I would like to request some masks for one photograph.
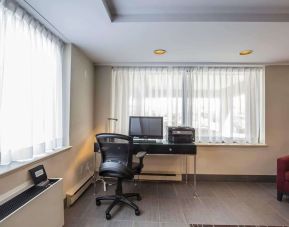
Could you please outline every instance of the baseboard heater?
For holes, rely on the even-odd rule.
[[[49,184],[45,186],[33,186],[7,201],[0,206],[0,226],[3,227],[40,227],[62,227],[64,224],[63,192],[62,185],[62,179],[49,179]]]
[[[93,177],[89,176],[88,176],[82,180],[72,188],[66,193],[66,206],[69,207],[80,197],[93,182]]]

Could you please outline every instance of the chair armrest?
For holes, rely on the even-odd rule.
[[[114,177],[118,177],[123,178],[124,175],[125,177],[126,178],[130,179],[132,178],[134,174],[131,168],[128,168],[126,165],[119,161],[115,161],[109,160],[102,163],[101,162],[99,174],[101,176]]]
[[[143,160],[145,156],[147,153],[148,152],[138,152],[136,155],[137,158],[139,158],[139,162],[142,169],[143,167]]]
[[[99,149],[99,144],[95,142],[94,145],[94,152],[99,152],[100,148]]]
[[[283,156],[285,157],[278,158],[277,161],[277,170],[280,171],[285,171],[283,172],[289,171],[289,156]]]
[[[137,158],[142,159],[144,158],[147,153],[148,152],[138,152],[136,155]]]
[[[285,174],[288,170],[289,172],[289,156],[283,156],[285,157],[278,158],[277,161],[277,179],[276,177],[277,185],[277,190],[281,191],[283,190],[283,186],[285,181]]]

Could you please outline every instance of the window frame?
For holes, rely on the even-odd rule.
[[[236,142],[221,142],[217,141],[215,142],[211,142],[203,141],[197,144],[202,144],[206,145],[210,144],[215,145],[213,144],[220,145],[244,145],[246,146],[251,145],[256,146],[254,145],[266,146],[265,129],[265,65],[249,65],[251,66],[245,65],[204,65],[196,67],[217,67],[238,69],[239,68],[241,69],[256,68],[257,71],[253,72],[257,77],[257,85],[260,81],[260,103],[258,100],[257,102],[260,107],[260,114],[257,123],[261,125],[257,129],[259,130],[258,143],[242,141],[242,136],[240,139],[236,139]],[[183,90],[184,86],[182,86],[182,117],[181,121],[182,121],[184,126],[186,115],[185,111],[186,105],[186,97],[184,89]],[[140,70],[147,67],[130,67],[118,66],[112,68],[112,77],[117,77],[117,74],[124,74],[124,72],[116,72],[118,71],[113,72],[114,69],[122,68],[126,70],[129,68],[133,68],[136,70]],[[117,109],[114,105],[115,97],[112,97],[112,112],[111,110],[112,116],[117,113]],[[114,84],[117,79],[112,79],[112,87],[115,88],[117,84]],[[182,76],[182,83],[185,84],[185,80]],[[191,66],[187,66],[181,69],[191,68]],[[116,92],[112,91],[112,96],[114,96]],[[164,130],[164,135],[166,135],[165,128]],[[182,68],[178,66],[174,66],[177,68]],[[246,132],[242,133],[246,136]],[[150,68],[157,68],[155,67],[148,67]],[[118,131],[122,134],[124,132]],[[170,66],[165,68],[171,68]],[[120,120],[123,118],[121,116]],[[258,67],[260,71],[258,71]],[[120,79],[123,80],[125,79]],[[113,116],[116,117],[118,116]],[[256,138],[258,137],[253,137]]]

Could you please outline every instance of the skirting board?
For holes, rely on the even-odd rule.
[[[149,180],[164,181],[162,180],[167,181],[181,181],[182,179],[182,175],[180,174],[149,174],[143,173],[145,174],[137,175],[136,174],[135,179],[138,180]]]
[[[238,182],[259,182],[272,183],[276,182],[276,176],[274,175],[227,175],[209,174],[197,174],[197,181],[220,181],[231,182],[229,181]],[[191,181],[193,181],[194,174],[189,174],[188,176],[188,180]],[[186,175],[183,174],[182,177],[183,180],[185,180]]]
[[[197,174],[197,181],[211,181],[222,182],[220,181],[227,182],[258,182],[271,183],[275,183],[276,181],[276,176],[274,175],[230,175],[208,174]],[[171,181],[181,181],[181,180],[185,181],[187,175],[183,174],[159,173],[155,173],[151,174],[147,173],[143,173],[143,174],[139,176],[135,176],[136,181],[137,180],[155,180],[160,181],[158,180]],[[188,174],[188,181],[192,182],[194,178],[194,174]]]
[[[93,177],[89,176],[85,178],[80,182],[72,188],[66,193],[66,198],[65,203],[66,201],[66,207],[70,207],[85,191],[86,191],[93,181]]]

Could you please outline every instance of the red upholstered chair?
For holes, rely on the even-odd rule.
[[[282,201],[283,194],[289,194],[289,156],[284,156],[286,157],[282,157],[277,160],[277,199],[278,201]]]

